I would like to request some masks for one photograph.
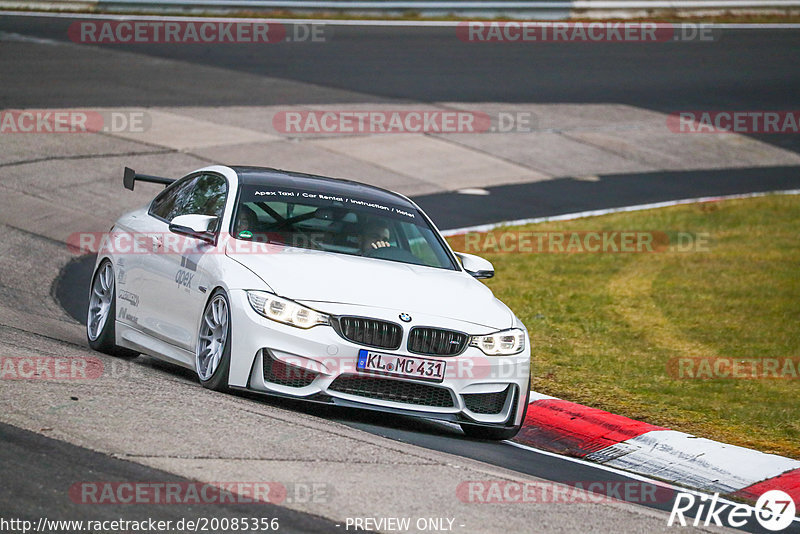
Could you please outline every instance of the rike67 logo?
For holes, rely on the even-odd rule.
[[[746,526],[754,517],[760,526],[767,530],[776,532],[784,530],[791,525],[795,518],[796,506],[791,496],[782,490],[769,490],[759,497],[754,507],[737,504],[727,501],[720,501],[718,492],[710,497],[706,495],[697,496],[693,494],[681,492],[677,495],[668,520],[668,526],[672,526],[676,523],[681,526],[725,526],[739,528]]]

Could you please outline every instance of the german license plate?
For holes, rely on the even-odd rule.
[[[437,382],[443,382],[445,375],[446,362],[438,360],[398,355],[391,355],[360,349],[357,365],[358,371]]]

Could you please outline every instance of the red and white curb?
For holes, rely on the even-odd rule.
[[[699,490],[752,500],[769,490],[779,489],[790,495],[796,502],[800,502],[800,461],[737,446],[726,444],[634,420],[598,409],[532,392],[531,400],[523,427],[513,441],[521,444],[590,461]]]

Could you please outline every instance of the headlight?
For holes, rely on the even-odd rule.
[[[329,316],[292,301],[267,292],[259,291],[247,291],[248,298],[251,305],[256,312],[272,320],[285,324],[307,329],[319,325],[329,325]]]
[[[488,335],[476,336],[472,336],[470,340],[470,346],[477,347],[487,355],[512,355],[523,351],[525,347],[525,331],[515,328]]]

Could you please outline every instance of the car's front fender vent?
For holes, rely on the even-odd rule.
[[[465,334],[460,332],[442,329],[426,327],[416,327],[411,330],[408,341],[408,351],[414,353],[428,355],[453,356],[461,353],[466,347],[469,337]]]
[[[319,374],[311,370],[291,365],[275,359],[266,351],[264,351],[263,358],[263,374],[265,382],[296,388],[301,388],[310,385]]]
[[[402,339],[403,331],[400,325],[386,321],[368,318],[348,316],[342,316],[332,323],[336,331],[344,338],[355,343],[367,346],[394,350],[400,347]]]
[[[466,408],[474,413],[483,414],[499,414],[505,405],[508,396],[509,390],[513,386],[509,386],[502,391],[493,393],[462,394]]]

